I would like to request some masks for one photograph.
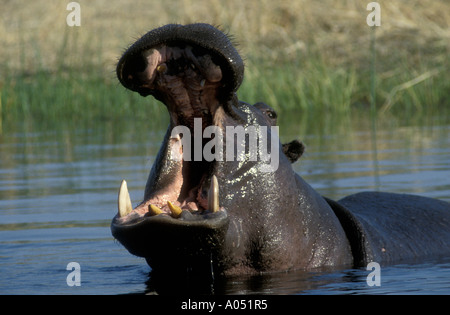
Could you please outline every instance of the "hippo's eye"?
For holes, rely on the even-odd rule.
[[[270,111],[267,111],[267,116],[272,119],[278,118],[277,117],[277,116],[276,112],[272,111],[268,110]]]

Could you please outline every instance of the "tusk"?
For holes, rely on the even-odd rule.
[[[174,205],[169,201],[167,201],[168,206],[172,214],[172,217],[177,218],[181,215],[182,211],[183,210],[179,207],[175,205]]]
[[[219,187],[217,178],[214,174],[211,179],[210,190],[209,188],[208,195],[208,210],[209,210],[213,212],[217,212],[219,209]]]
[[[164,212],[158,207],[154,205],[150,204],[148,207],[148,210],[152,217],[153,216],[158,215]]]
[[[127,184],[125,180],[122,180],[119,190],[118,199],[118,207],[119,217],[123,217],[127,215],[133,210],[129,193],[127,188]]]

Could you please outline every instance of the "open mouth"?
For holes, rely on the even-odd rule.
[[[189,215],[203,215],[207,213],[213,213],[224,209],[219,206],[219,187],[217,178],[214,174],[210,180],[210,186],[208,190],[205,194],[201,184],[190,189],[189,193],[187,197],[182,196],[181,191],[171,190],[167,192],[156,192],[152,198],[143,202],[133,210],[129,193],[127,188],[127,184],[124,179],[120,186],[118,198],[118,212],[121,219],[132,213],[138,214],[139,216],[148,217],[160,215],[166,215],[176,219],[180,218],[184,214],[184,219],[193,219]]]
[[[195,136],[194,123],[196,118],[201,118],[201,133],[210,125],[220,126],[224,111],[221,106],[224,102],[223,98],[229,84],[230,70],[219,65],[224,63],[223,58],[195,43],[177,40],[163,43],[125,55],[118,64],[118,76],[125,86],[144,95],[152,95],[165,104],[169,112],[172,127],[185,126],[190,129],[192,140]],[[160,161],[160,175],[154,175],[153,182],[146,189],[145,200],[133,210],[131,203],[126,182],[122,182],[119,192],[118,205],[120,219],[133,214],[140,217],[167,216],[178,219],[193,219],[193,216],[214,213],[221,210],[219,199],[219,181],[213,173],[214,163],[203,159],[192,161],[183,160],[182,138],[187,135],[177,134],[166,138],[167,142],[166,161]],[[194,147],[194,139],[189,152],[199,151],[199,147]],[[205,142],[203,138],[202,146],[201,151]]]

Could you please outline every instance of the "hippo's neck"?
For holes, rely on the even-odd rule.
[[[224,261],[229,259],[230,265],[225,274],[238,274],[255,272],[267,272],[280,270],[307,269],[329,266],[344,266],[353,264],[351,249],[342,226],[327,202],[299,176],[294,173],[291,181],[287,179],[285,184],[295,186],[296,193],[282,195],[282,191],[288,188],[281,187],[277,194],[283,196],[272,203],[266,201],[267,206],[264,213],[259,208],[260,216],[256,211],[245,217],[241,213],[237,215],[230,214],[230,223],[227,235],[228,250],[224,254]],[[276,203],[280,203],[280,207],[276,209]]]

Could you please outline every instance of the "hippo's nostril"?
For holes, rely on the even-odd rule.
[[[131,56],[125,60],[117,70],[118,77],[121,83],[127,88],[133,90],[139,91],[142,84],[142,78],[140,74],[145,71],[147,67],[147,63],[146,59],[142,56]]]

